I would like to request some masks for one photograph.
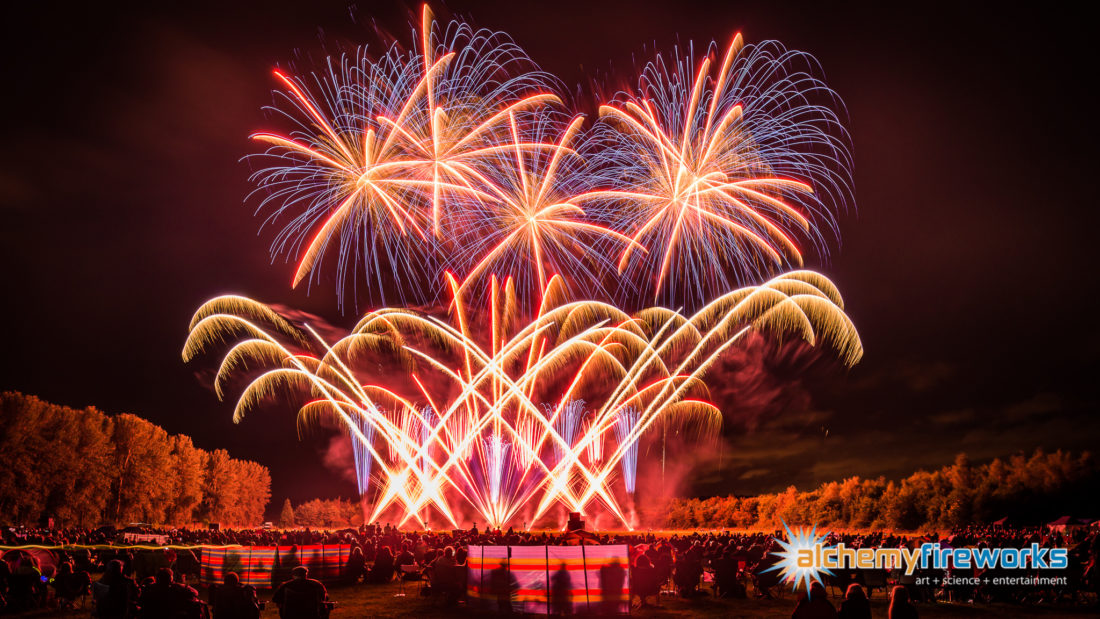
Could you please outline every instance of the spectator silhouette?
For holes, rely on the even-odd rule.
[[[74,571],[72,562],[62,562],[58,567],[52,583],[53,588],[62,608],[67,609],[72,608],[76,599],[87,593],[91,582],[89,574],[84,571]]]
[[[674,580],[680,597],[691,597],[696,594],[698,585],[703,572],[700,554],[698,547],[694,546],[687,551],[681,554],[675,562]]]
[[[828,599],[827,591],[821,583],[816,581],[811,584],[808,592],[801,593],[798,603],[792,615],[792,619],[834,619],[838,616],[836,609]]]
[[[657,596],[659,601],[659,584],[657,580],[657,573],[650,560],[645,554],[641,554],[636,559],[631,581],[632,595],[638,595],[641,601],[641,607],[645,607],[648,605],[646,600],[650,596]]]
[[[414,554],[410,551],[408,542],[403,542],[401,548],[401,552],[395,557],[393,562],[395,571],[402,580],[414,580],[419,578],[418,574],[411,572],[406,572],[402,569],[406,566],[414,565],[416,561]]]
[[[600,584],[602,596],[602,601],[600,605],[601,611],[606,614],[619,614],[622,608],[623,596],[622,592],[625,580],[626,572],[621,564],[616,561],[600,568]]]
[[[214,592],[213,606],[215,619],[259,619],[260,611],[255,588],[250,585],[242,585],[238,574],[234,572],[227,572],[224,577],[224,584],[218,586]]]
[[[432,588],[445,604],[451,604],[458,596],[458,569],[453,546],[447,546],[441,555],[434,560],[431,565],[431,584]]]
[[[839,619],[871,619],[872,616],[869,601],[862,587],[857,583],[852,583],[847,589],[845,596],[838,613]]]
[[[572,578],[567,568],[566,564],[562,562],[552,576],[550,585],[551,611],[554,614],[560,614],[567,615],[572,613]]]
[[[915,607],[910,602],[908,590],[903,585],[898,585],[893,588],[888,613],[888,619],[917,619],[918,613]]]
[[[727,548],[719,559],[714,562],[715,576],[715,591],[718,597],[725,598],[746,598],[745,588],[738,579],[738,562],[732,550]]]
[[[142,589],[138,599],[140,610],[140,616],[144,619],[173,619],[196,618],[201,617],[201,604],[196,590],[188,586],[174,582],[172,569],[167,568],[159,568],[156,573],[153,582]]]
[[[178,581],[186,583],[189,576],[198,576],[200,568],[200,563],[192,550],[187,548],[184,548],[176,551],[176,557],[172,567]]]
[[[497,601],[497,610],[502,613],[509,614],[513,613],[513,598],[515,593],[519,588],[518,581],[511,572],[506,562],[502,562],[498,567],[490,572],[490,588]]]
[[[390,549],[388,546],[383,546],[379,551],[375,559],[375,561],[370,571],[369,580],[375,583],[386,583],[392,580],[395,568],[394,563],[394,558]]]
[[[9,606],[8,610],[17,612],[37,607],[44,601],[42,578],[42,573],[35,558],[27,553],[20,553],[16,567],[9,578],[7,595]]]
[[[138,594],[137,586],[132,578],[123,574],[123,561],[116,559],[108,563],[105,573],[93,587],[96,601],[96,613],[99,619],[122,619],[128,615],[131,605],[136,601]]]
[[[292,578],[278,587],[273,594],[272,600],[279,608],[279,614],[282,619],[324,619],[328,614],[327,609],[324,604],[327,599],[327,591],[324,585],[319,581],[308,578],[309,569],[304,566],[297,566],[292,571]]]
[[[272,571],[272,586],[277,588],[281,584],[292,578],[293,569],[301,565],[298,556],[298,547],[296,544],[290,546],[289,550],[285,553],[279,552],[277,547],[275,559],[275,564]],[[234,570],[227,568],[222,568],[230,571]]]
[[[352,550],[345,569],[345,577],[352,583],[357,583],[361,577],[365,575],[365,557],[362,548],[355,546]]]

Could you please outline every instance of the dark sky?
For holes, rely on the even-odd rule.
[[[978,6],[882,3],[605,2],[560,0],[548,3],[451,1],[449,9],[486,27],[508,31],[540,64],[571,86],[610,66],[625,77],[645,45],[728,38],[739,29],[749,42],[772,38],[815,55],[848,108],[854,144],[857,211],[841,220],[843,242],[820,268],[838,284],[867,349],[863,363],[848,373],[794,351],[755,347],[741,353],[713,380],[731,419],[720,459],[701,463],[695,492],[756,492],[811,485],[855,474],[896,476],[949,462],[962,450],[976,460],[1036,448],[1079,450],[1098,443],[1095,277],[1095,53],[1088,19],[1048,5],[1025,11],[1002,4]],[[16,3],[4,10],[4,145],[0,152],[0,256],[3,266],[3,368],[0,387],[32,393],[57,403],[139,414],[210,449],[220,447],[273,468],[275,503],[354,491],[323,467],[323,443],[297,442],[291,411],[262,411],[233,426],[230,403],[220,403],[179,357],[189,318],[202,300],[229,291],[309,311],[348,327],[356,317],[338,314],[331,290],[290,291],[291,265],[271,262],[246,197],[248,133],[271,125],[259,108],[271,101],[271,67],[338,42],[365,42],[371,17],[403,38],[409,4],[297,2],[142,3],[133,5]]]

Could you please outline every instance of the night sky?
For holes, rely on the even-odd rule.
[[[1100,444],[1096,383],[1096,192],[1095,53],[1087,19],[1049,6],[1026,12],[993,3],[986,9],[917,3],[905,9],[886,2],[836,7],[835,3],[621,2],[558,0],[548,3],[455,1],[440,9],[510,33],[541,66],[573,88],[597,74],[627,78],[654,43],[665,50],[678,40],[726,41],[739,29],[749,42],[773,38],[817,56],[831,85],[846,101],[854,144],[856,209],[841,219],[842,240],[828,260],[808,260],[837,283],[866,346],[864,361],[851,372],[793,347],[749,346],[709,379],[730,418],[719,454],[701,457],[690,493],[752,493],[810,486],[851,475],[901,477],[920,467],[939,467],[965,451],[974,461],[1038,448],[1079,450]],[[275,126],[260,108],[271,102],[271,67],[322,55],[339,44],[372,41],[370,20],[407,41],[406,17],[416,4],[323,2],[218,2],[183,12],[142,3],[126,8],[99,3],[4,8],[4,144],[0,151],[0,259],[3,266],[3,388],[23,391],[60,404],[139,414],[207,449],[221,448],[272,467],[274,502],[353,493],[355,487],[322,464],[326,440],[297,441],[292,410],[266,409],[232,425],[232,402],[221,403],[179,355],[192,312],[207,298],[228,291],[310,312],[346,328],[357,316],[338,312],[331,287],[291,291],[292,265],[269,259],[270,230],[260,234],[248,195],[247,134]]]

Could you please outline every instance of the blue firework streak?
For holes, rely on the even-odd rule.
[[[554,419],[554,407],[548,404],[543,405],[547,417],[551,422],[555,431],[561,438],[564,444],[556,442],[553,444],[557,462],[561,462],[564,458],[568,449],[565,445],[573,446],[584,412],[585,400],[573,400],[561,406]]]
[[[632,435],[640,417],[638,411],[632,407],[627,407],[620,412],[615,422],[614,429],[619,446],[623,454],[620,462],[625,486],[628,494],[634,494],[636,487],[636,481],[638,446],[638,437]]]
[[[362,439],[353,433],[352,438],[353,454],[358,486],[360,497],[368,492],[373,458],[370,449],[374,438],[375,428],[373,423],[365,416],[357,417],[357,428],[362,435]]]
[[[540,71],[508,36],[453,21],[442,29],[425,6],[417,43],[409,51],[394,43],[379,58],[372,58],[365,48],[327,61],[325,69],[303,79],[276,71],[282,87],[271,110],[292,127],[287,134],[257,133],[252,137],[270,147],[254,158],[260,167],[253,177],[262,196],[258,211],[266,213],[265,224],[280,228],[272,245],[272,256],[285,255],[300,261],[292,283],[320,280],[316,267],[329,252],[336,253],[336,292],[342,304],[349,297],[384,301],[393,294],[402,302],[432,302],[440,289],[423,283],[437,281],[448,248],[440,239],[441,232],[456,224],[449,216],[470,211],[468,205],[492,198],[484,189],[485,177],[476,167],[478,158],[512,146],[507,122],[510,112],[558,103],[555,79]],[[369,284],[364,292],[357,289],[361,276]]]
[[[619,267],[654,298],[697,306],[720,293],[803,260],[804,244],[825,255],[827,239],[838,236],[835,213],[852,202],[850,140],[841,120],[845,108],[837,95],[823,82],[817,61],[807,53],[789,50],[775,40],[745,46],[739,34],[723,54],[712,44],[702,61],[695,60],[693,48],[657,58],[645,67],[635,92],[620,93],[609,105],[602,106],[596,136],[604,145],[592,162],[593,174],[601,176],[606,190],[591,192],[583,198],[619,206],[602,211],[613,216],[609,225],[630,236],[649,252],[628,245],[619,256]]]

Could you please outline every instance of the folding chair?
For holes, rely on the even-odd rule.
[[[398,578],[401,584],[399,593],[395,594],[394,597],[406,597],[405,588],[405,584],[406,580],[405,576],[419,573],[419,567],[415,564],[406,564],[401,566],[398,574]]]

